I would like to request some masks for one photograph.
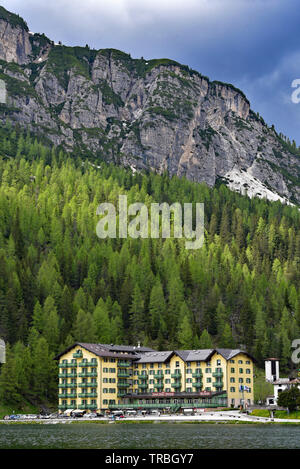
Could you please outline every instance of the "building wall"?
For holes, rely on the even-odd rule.
[[[243,354],[239,354],[235,356],[227,362],[227,380],[228,402],[229,406],[232,402],[235,405],[239,405],[243,403],[243,399],[248,404],[253,404],[254,400],[254,379],[253,362],[247,355]],[[250,392],[246,391],[240,391],[240,386],[246,386],[250,388]]]
[[[253,403],[253,364],[251,359],[245,354],[236,355],[232,360],[227,362],[223,356],[217,353],[211,357],[210,362],[200,361],[185,362],[182,358],[175,353],[168,363],[134,363],[124,355],[124,359],[109,357],[100,357],[78,345],[60,357],[59,368],[59,409],[62,411],[68,408],[83,408],[88,411],[108,409],[110,405],[121,405],[126,403],[139,402],[139,395],[129,398],[122,395],[129,393],[143,392],[147,394],[161,392],[178,392],[195,393],[201,391],[215,392],[220,391],[227,391],[228,405],[232,403],[236,406],[242,404],[241,399],[248,403]],[[249,387],[251,391],[242,393],[238,390],[241,384]],[[76,365],[66,367],[62,362],[67,361],[70,366],[72,359]],[[87,366],[82,366],[83,360],[87,360]],[[80,357],[73,356],[78,352],[82,353]],[[75,369],[76,375],[72,375],[71,371]],[[84,369],[89,375],[83,376]],[[96,395],[90,395],[93,389]],[[124,366],[124,362],[128,362],[128,366]],[[144,375],[147,379],[142,379]],[[83,390],[87,390],[87,394]]]

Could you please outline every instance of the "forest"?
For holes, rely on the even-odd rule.
[[[7,360],[0,372],[0,399],[4,402],[17,405],[24,401],[56,403],[57,399],[57,364],[53,357],[76,341],[106,343],[141,344],[162,350],[206,348],[215,347],[244,348],[256,358],[258,366],[263,367],[265,357],[280,357],[282,373],[290,374],[296,367],[291,361],[291,341],[300,336],[300,213],[298,208],[256,198],[252,199],[231,191],[221,182],[213,187],[162,174],[136,172],[99,160],[92,161],[75,154],[68,154],[8,122],[0,127],[0,335],[7,343]],[[100,217],[95,212],[101,202],[117,203],[120,194],[128,197],[128,203],[141,202],[148,206],[155,202],[204,203],[205,239],[202,249],[186,250],[184,239],[161,239],[98,239],[95,228]]]

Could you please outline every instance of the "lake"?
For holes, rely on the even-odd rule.
[[[0,449],[222,449],[273,449],[277,448],[288,449],[300,448],[300,426],[292,425],[258,425],[222,424],[157,424],[153,423],[145,424],[102,424],[81,422],[74,424],[0,424]]]

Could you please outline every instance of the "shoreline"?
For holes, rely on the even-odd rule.
[[[165,424],[163,423],[190,424],[212,423],[219,424],[291,424],[295,425],[300,424],[300,419],[286,419],[263,417],[239,414],[240,413],[221,413],[205,412],[204,415],[195,415],[191,416],[187,415],[177,415],[145,416],[127,417],[120,419],[112,420],[107,417],[83,418],[85,417],[76,418],[42,419],[34,419],[0,420],[0,424],[42,424],[47,425],[56,424],[71,424],[86,423],[109,424]]]

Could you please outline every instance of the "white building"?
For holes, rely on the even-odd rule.
[[[281,392],[291,388],[291,387],[296,385],[300,389],[300,379],[280,378],[279,375],[279,359],[274,358],[270,358],[265,361],[265,377],[266,381],[273,384],[274,392],[272,396],[268,396],[266,400],[267,405],[272,405],[276,406],[278,397]]]

